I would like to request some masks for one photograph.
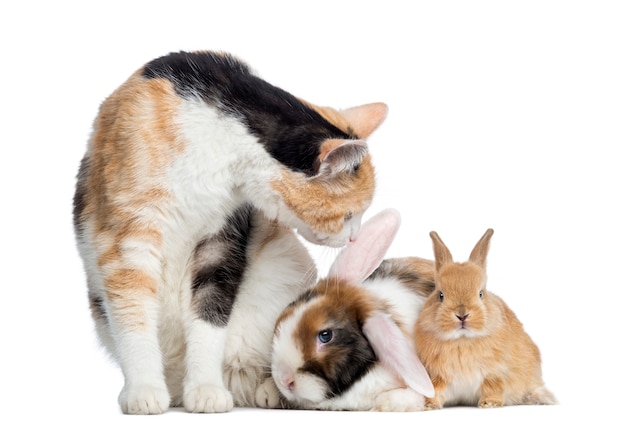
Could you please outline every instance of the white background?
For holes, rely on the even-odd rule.
[[[561,426],[577,423],[610,427],[609,416],[622,408],[624,380],[624,217],[626,118],[626,13],[620,2],[596,1],[334,1],[296,2],[187,1],[153,2],[4,2],[0,9],[1,146],[0,159],[1,242],[0,313],[0,427],[32,427],[32,423],[78,424],[90,427],[211,427],[241,425],[316,427],[328,424],[381,427],[445,427]],[[123,378],[97,345],[88,312],[82,265],[75,249],[71,218],[74,178],[100,101],[146,61],[174,50],[216,49],[229,51],[248,61],[266,80],[314,103],[342,108],[382,100],[390,106],[388,119],[369,141],[380,180],[376,199],[366,218],[386,206],[399,209],[404,222],[388,256],[432,256],[429,231],[437,230],[457,260],[465,259],[475,242],[489,226],[495,230],[488,262],[489,287],[510,304],[542,351],[545,381],[561,402],[555,407],[511,407],[495,410],[452,408],[434,412],[400,414],[279,411],[240,409],[222,415],[189,415],[177,409],[156,417],[122,416],[116,402]],[[312,248],[323,272],[337,252]]]

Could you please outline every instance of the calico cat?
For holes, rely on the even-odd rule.
[[[271,338],[275,316],[316,277],[314,264],[293,230],[312,243],[341,248],[357,233],[363,213],[369,207],[375,191],[375,171],[365,140],[383,123],[388,109],[384,103],[374,103],[342,110],[312,105],[261,79],[244,62],[227,53],[202,51],[173,53],[151,61],[137,71],[101,104],[77,177],[74,204],[75,236],[86,274],[90,307],[100,339],[121,367],[125,382],[118,399],[123,413],[142,414],[162,413],[171,406],[183,406],[189,412],[226,412],[234,406],[252,404],[255,389],[269,374]]]

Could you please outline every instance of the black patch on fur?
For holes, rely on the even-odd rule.
[[[327,358],[327,362],[312,361],[305,364],[300,370],[309,372],[325,380],[329,387],[325,397],[329,399],[342,394],[370,371],[377,361],[376,355],[361,330],[360,326],[355,326],[355,322],[347,319],[332,322],[333,340],[325,345]]]
[[[247,263],[246,250],[251,230],[251,205],[246,204],[238,209],[228,218],[224,227],[221,232],[213,236],[204,238],[196,247],[194,255],[194,264],[200,264],[193,273],[192,288],[192,305],[199,317],[215,326],[222,327],[227,325],[237,293],[245,271]],[[212,263],[202,265],[198,258],[208,246],[217,246],[221,251],[217,254],[212,256]]]
[[[88,297],[93,318],[102,320],[107,321],[107,315],[102,297],[94,295],[90,293]]]
[[[82,234],[82,227],[81,216],[85,206],[85,198],[87,183],[87,178],[89,171],[89,162],[86,155],[81,161],[77,177],[76,187],[73,199],[73,223],[76,235],[79,236]]]
[[[227,54],[207,52],[178,52],[153,60],[144,67],[143,76],[147,78],[166,78],[172,82],[178,94],[184,98],[199,98],[243,122],[260,141],[274,158],[291,169],[310,175],[314,175],[318,166],[315,162],[319,154],[319,145],[328,138],[346,139],[358,137],[347,134],[326,120],[317,112],[289,93],[270,84],[252,73],[246,64]]]

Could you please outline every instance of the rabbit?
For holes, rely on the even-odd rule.
[[[330,268],[328,275],[288,306],[277,319],[273,340],[271,367],[272,376],[257,391],[257,406],[274,408],[278,407],[302,409],[376,411],[422,411],[425,396],[433,396],[433,386],[414,349],[412,333],[419,309],[434,286],[434,262],[418,258],[399,258],[382,261],[400,225],[400,214],[394,209],[385,209],[363,224],[356,238],[343,248]]]
[[[462,263],[454,262],[451,253],[436,232],[431,232],[435,261],[435,289],[425,302],[415,325],[415,347],[432,380],[435,390],[435,396],[425,400],[425,410],[439,409],[451,405],[465,405],[490,408],[508,405],[537,404],[557,404],[552,392],[545,387],[542,375],[540,351],[514,313],[501,298],[486,290],[486,260],[493,229],[488,229],[472,250],[468,261]]]

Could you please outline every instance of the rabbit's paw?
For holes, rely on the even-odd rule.
[[[479,399],[477,406],[480,408],[496,408],[501,407],[504,405],[504,401],[502,397],[496,396],[490,396],[488,397],[484,397]]]
[[[230,411],[233,407],[233,398],[231,393],[222,387],[208,384],[202,384],[197,386],[187,389],[183,398],[183,406],[188,412],[199,413],[217,413]]]
[[[441,400],[437,397],[433,397],[435,398],[427,398],[425,399],[424,410],[435,410],[443,408],[443,404]]]
[[[251,363],[247,366],[238,367],[228,366],[225,367],[223,376],[225,384],[233,396],[234,404],[241,406],[255,406],[255,394],[259,386],[265,378],[263,369]]]
[[[541,386],[533,391],[533,392],[525,396],[523,402],[524,404],[533,405],[551,405],[559,403],[553,394],[553,393],[543,386]]]
[[[280,395],[278,390],[272,378],[268,378],[257,388],[255,398],[256,406],[264,408],[279,408],[280,404]]]
[[[387,391],[377,396],[374,407],[376,411],[404,412],[413,411],[422,411],[424,408],[424,397],[412,389],[402,388]]]
[[[132,385],[124,387],[119,396],[118,400],[123,413],[128,414],[160,414],[164,412],[169,408],[170,400],[169,394],[165,386],[142,385]]]

